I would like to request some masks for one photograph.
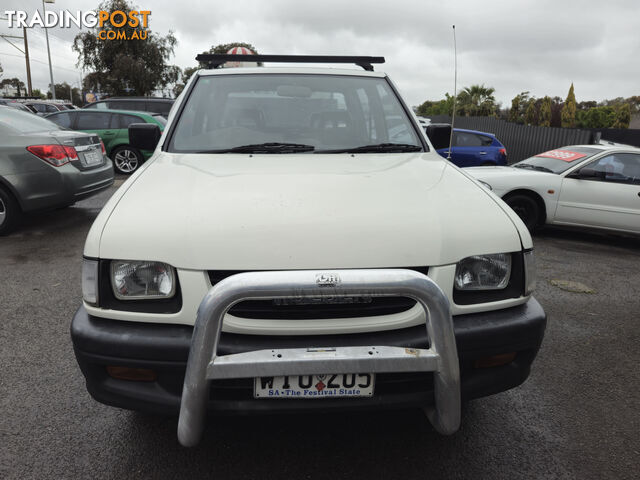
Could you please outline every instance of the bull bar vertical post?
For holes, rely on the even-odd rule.
[[[210,393],[210,380],[216,378],[246,378],[277,375],[302,375],[359,372],[381,373],[385,372],[434,371],[434,407],[425,407],[425,412],[435,429],[442,434],[453,434],[460,426],[460,385],[458,357],[448,299],[439,287],[428,277],[416,271],[400,269],[362,269],[356,270],[314,271],[310,270],[255,272],[236,274],[221,281],[210,289],[199,306],[191,343],[182,395],[178,427],[178,439],[183,446],[194,446],[199,442],[204,428],[207,405]],[[312,353],[304,349],[280,349],[277,356],[270,350],[218,356],[217,350],[225,314],[236,303],[247,300],[265,300],[279,298],[326,297],[369,296],[373,297],[400,296],[412,298],[422,305],[426,314],[426,326],[430,345],[429,349],[411,349],[400,347],[370,346],[364,347],[338,347],[329,353],[320,349]],[[374,356],[371,349],[377,350]]]

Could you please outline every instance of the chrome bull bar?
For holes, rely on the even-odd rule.
[[[400,269],[361,269],[328,271],[286,271],[252,272],[237,274],[223,280],[210,289],[199,306],[191,343],[182,395],[178,426],[178,440],[184,446],[194,446],[199,442],[204,428],[207,404],[210,397],[210,379],[249,378],[265,376],[336,374],[346,373],[433,372],[435,406],[425,407],[425,411],[435,430],[442,434],[452,434],[458,430],[460,423],[460,386],[458,357],[448,299],[439,287],[428,277],[415,271]],[[247,300],[298,299],[313,297],[346,297],[351,296],[402,296],[412,298],[421,304],[426,314],[426,325],[430,346],[427,350],[390,346],[339,347],[323,349],[321,345],[308,345],[311,348],[273,349],[219,356],[217,350],[225,314],[236,303]]]

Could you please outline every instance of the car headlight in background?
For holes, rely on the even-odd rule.
[[[176,288],[176,281],[175,270],[170,265],[161,262],[147,261],[117,261],[113,260],[110,267],[112,289],[116,298],[120,300],[155,299],[171,298],[175,294]]]
[[[477,255],[465,258],[456,264],[455,281],[455,288],[459,290],[497,290],[506,288],[509,283],[512,265],[512,256],[508,253],[498,254]]]
[[[97,305],[98,301],[98,276],[99,266],[98,260],[83,258],[82,275],[82,286],[83,300],[87,303],[93,305]]]

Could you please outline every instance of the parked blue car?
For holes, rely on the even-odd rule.
[[[506,165],[507,161],[506,147],[492,134],[478,131],[454,128],[452,143],[451,162],[460,167]],[[447,158],[449,147],[436,150],[440,155]]]

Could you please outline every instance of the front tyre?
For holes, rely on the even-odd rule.
[[[0,187],[0,236],[8,234],[13,230],[21,214],[21,210],[16,200],[11,194]]]
[[[540,218],[540,209],[536,201],[528,195],[516,194],[516,195],[504,197],[504,200],[522,220],[526,227],[531,232],[538,226]]]
[[[143,161],[143,157],[140,151],[132,147],[126,145],[116,147],[112,152],[112,158],[116,172],[128,175],[136,171]]]

